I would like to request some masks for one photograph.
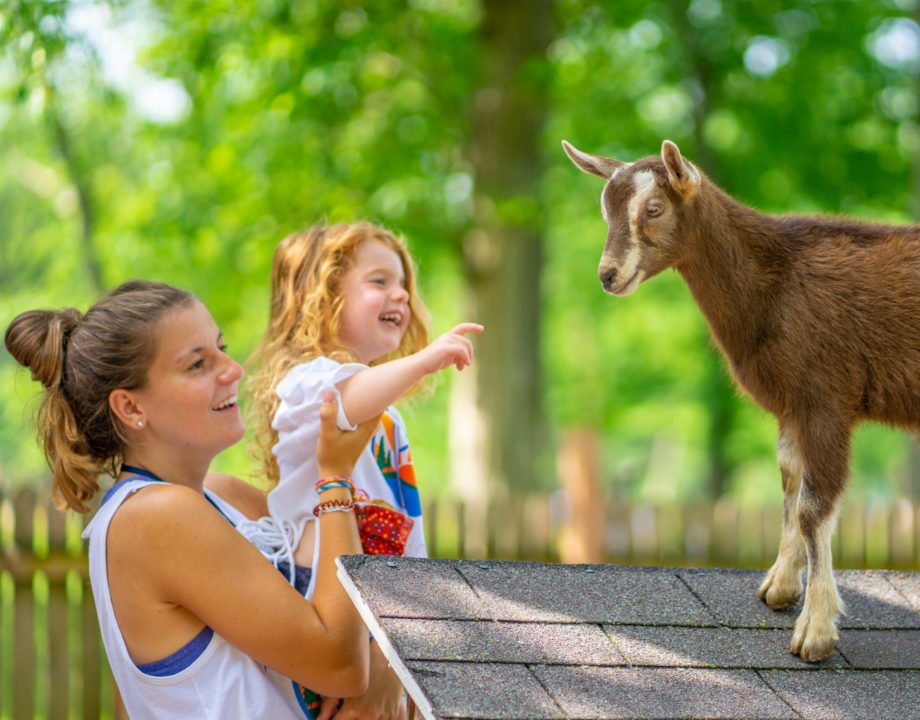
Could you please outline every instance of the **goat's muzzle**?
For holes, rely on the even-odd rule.
[[[611,293],[615,284],[617,276],[617,268],[601,268],[599,271],[599,277],[603,287],[606,292]]]

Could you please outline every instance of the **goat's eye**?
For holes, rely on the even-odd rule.
[[[664,211],[663,206],[655,204],[657,205],[649,205],[647,209],[647,215],[650,217],[658,217],[662,215]]]

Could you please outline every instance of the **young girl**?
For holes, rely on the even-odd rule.
[[[382,514],[383,536],[361,533],[365,552],[426,556],[420,502],[404,423],[391,403],[419,389],[426,376],[455,364],[460,371],[473,361],[473,347],[466,334],[483,330],[481,325],[464,322],[428,344],[427,311],[417,294],[413,264],[404,243],[390,232],[364,222],[313,228],[284,238],[275,250],[271,280],[270,326],[254,357],[260,369],[252,380],[253,404],[265,474],[280,481],[267,498],[273,525],[269,545],[300,565],[315,566],[321,543],[312,511],[318,500],[313,490],[318,476],[314,453],[320,402],[325,392],[334,392],[339,400],[338,426],[343,430],[383,413],[379,428],[352,473],[357,498],[365,502],[365,512]]]

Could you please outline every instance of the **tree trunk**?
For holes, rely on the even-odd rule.
[[[88,175],[76,157],[72,147],[70,137],[61,117],[57,104],[57,93],[51,84],[45,82],[46,102],[46,114],[53,136],[55,145],[63,160],[69,176],[77,194],[81,216],[81,225],[80,246],[83,263],[92,289],[97,296],[101,295],[105,288],[100,259],[95,247],[94,236],[94,205]]]
[[[484,502],[489,495],[500,501],[510,489],[534,487],[534,460],[541,448],[540,345],[541,268],[543,257],[538,194],[541,169],[540,139],[544,121],[548,65],[544,55],[552,36],[553,12],[551,0],[485,0],[481,34],[482,49],[475,100],[471,154],[475,185],[474,227],[464,239],[464,257],[471,316],[485,325],[485,332],[476,339],[476,358],[473,368],[455,384],[452,439],[454,485],[467,503]]]

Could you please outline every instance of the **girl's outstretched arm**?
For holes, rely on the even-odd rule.
[[[454,365],[460,370],[473,363],[473,344],[466,334],[483,332],[483,326],[475,323],[461,323],[439,337],[419,352],[363,370],[338,384],[342,399],[342,405],[346,415],[352,423],[360,423],[381,413],[407,390],[425,376]]]

